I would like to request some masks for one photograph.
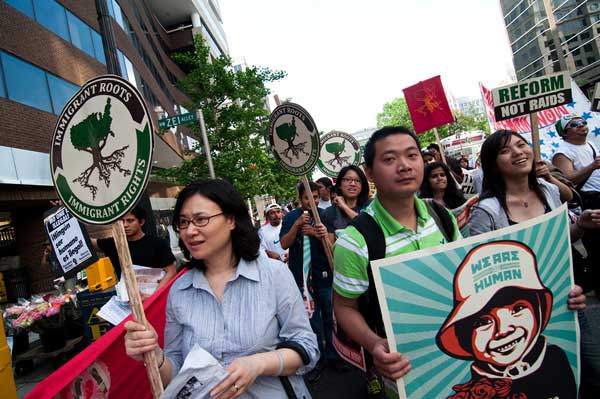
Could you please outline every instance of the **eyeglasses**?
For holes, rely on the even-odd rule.
[[[587,121],[583,120],[579,121],[574,121],[568,124],[567,128],[576,128],[581,126],[585,126],[587,125]]]
[[[360,184],[362,183],[360,179],[344,178],[343,178],[340,180],[344,183],[349,184],[353,182],[356,184]]]
[[[192,220],[183,219],[179,219],[176,226],[179,231],[184,230],[189,227],[190,223],[197,227],[202,227],[208,225],[208,224],[212,218],[223,214],[223,212],[217,214],[209,216],[194,216]]]

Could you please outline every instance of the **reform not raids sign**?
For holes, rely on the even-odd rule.
[[[351,165],[359,166],[361,151],[358,141],[352,136],[346,133],[338,131],[332,131],[321,137],[320,156],[317,165],[322,172],[327,176],[335,178],[344,166]]]
[[[310,172],[318,161],[320,144],[319,133],[313,120],[309,113],[299,105],[291,103],[286,103],[275,108],[270,117],[269,138],[273,153],[282,167],[291,174],[299,176]]]
[[[500,121],[536,112],[572,102],[571,83],[571,79],[568,73],[557,73],[527,80],[498,88],[492,90],[492,96],[496,121]]]
[[[148,110],[138,91],[127,81],[115,75],[105,75],[89,81],[69,100],[58,119],[53,135],[50,158],[53,181],[59,196],[70,212],[82,221],[93,224],[108,224],[117,220],[135,206],[145,188],[150,170],[153,147],[153,129]]]

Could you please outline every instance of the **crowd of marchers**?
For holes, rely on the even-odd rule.
[[[463,239],[451,210],[462,206],[472,195],[478,195],[468,223],[471,236],[532,220],[568,202],[575,280],[564,308],[577,313],[580,331],[581,375],[580,392],[566,375],[553,395],[562,398],[600,398],[600,302],[596,294],[600,286],[596,269],[600,260],[600,208],[600,152],[589,140],[586,119],[569,114],[555,124],[563,140],[549,163],[535,159],[533,149],[523,136],[507,129],[494,132],[483,143],[477,165],[469,165],[467,158],[447,159],[435,144],[423,150],[416,135],[405,127],[384,127],[373,133],[364,148],[362,167],[350,165],[341,169],[334,183],[328,178],[296,186],[298,197],[296,208],[272,203],[265,208],[267,223],[256,230],[240,192],[223,180],[200,181],[189,185],[178,195],[172,223],[188,253],[187,271],[171,286],[167,306],[163,348],[159,347],[155,330],[134,322],[126,323],[126,352],[139,361],[147,351],[155,351],[164,386],[175,377],[195,343],[199,345],[226,366],[228,375],[212,391],[213,398],[274,398],[311,397],[309,387],[327,366],[342,373],[348,367],[336,352],[333,343],[334,323],[367,352],[366,395],[373,398],[385,398],[382,377],[396,380],[411,372],[410,358],[390,349],[381,324],[381,308],[373,298],[374,286],[369,262],[379,257],[389,257]],[[536,338],[547,321],[537,310],[546,306],[543,302],[503,303],[497,301],[464,317],[473,340],[461,342],[462,356],[473,360],[471,381],[518,381],[507,388],[505,397],[546,398],[544,390],[530,391],[531,383],[519,385],[518,380],[530,378],[535,368],[546,381],[557,380],[543,365],[543,358],[551,353],[542,340],[515,344],[500,354],[491,352],[489,343],[507,334],[506,314],[515,319],[530,320]],[[333,243],[333,266],[327,256],[327,242]],[[310,197],[318,204],[316,216],[311,209]],[[527,294],[537,294],[535,287],[526,289]]]

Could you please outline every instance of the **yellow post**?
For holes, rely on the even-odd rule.
[[[13,374],[10,351],[8,347],[4,327],[4,323],[1,311],[0,314],[0,398],[7,399],[17,399],[17,392]]]

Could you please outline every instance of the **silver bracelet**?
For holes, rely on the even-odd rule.
[[[277,373],[276,372],[275,376],[278,377],[283,373],[284,367],[284,361],[283,356],[278,350],[274,350],[274,352],[277,356],[279,361],[279,367]]]

